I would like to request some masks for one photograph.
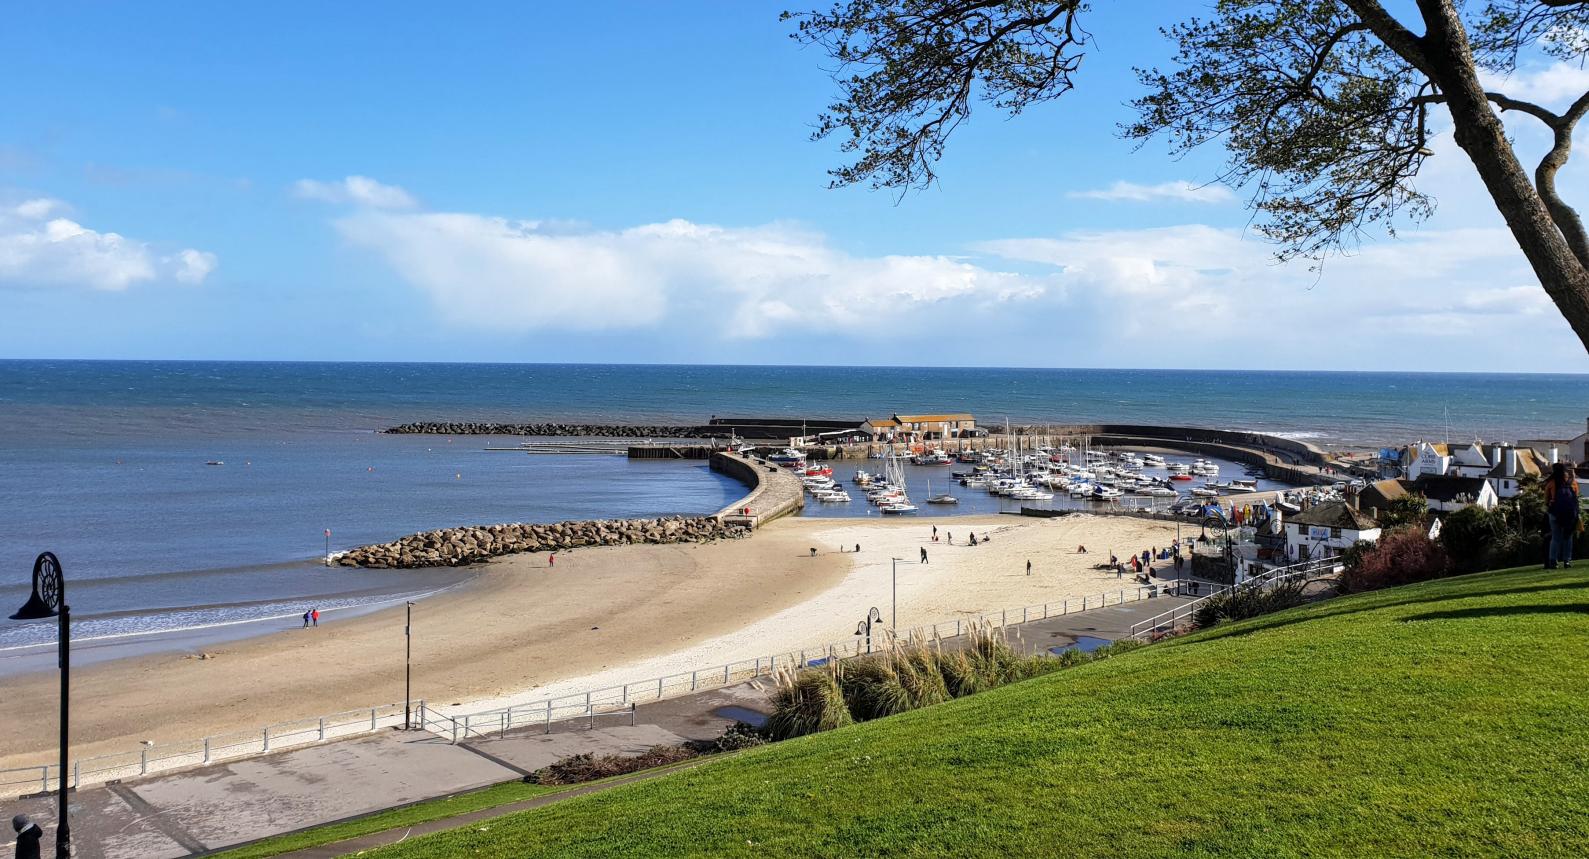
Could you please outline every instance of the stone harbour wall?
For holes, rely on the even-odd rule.
[[[360,547],[344,553],[335,559],[342,566],[374,568],[411,568],[457,566],[480,562],[493,557],[524,552],[555,552],[585,547],[637,544],[701,543],[749,536],[749,527],[710,517],[666,517],[647,519],[572,521],[549,524],[508,524],[454,527],[418,533],[387,543]]]
[[[725,429],[702,426],[666,425],[611,425],[548,423],[437,422],[436,422],[412,422],[382,430],[388,434],[487,435],[511,435],[557,437],[602,437],[631,439],[654,438],[690,438],[727,437],[729,433]]]

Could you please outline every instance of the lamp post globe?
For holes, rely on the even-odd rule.
[[[10,618],[14,620],[38,620],[54,617],[59,619],[58,658],[61,680],[60,711],[59,764],[57,774],[58,796],[58,816],[56,838],[56,859],[69,859],[71,853],[67,795],[70,655],[70,610],[65,600],[65,588],[61,565],[58,558],[51,551],[37,555],[32,571],[32,591],[28,600]]]

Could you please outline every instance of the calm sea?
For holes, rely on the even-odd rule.
[[[1589,376],[1547,375],[904,368],[23,361],[0,361],[0,605],[7,613],[25,598],[32,557],[45,548],[62,556],[83,638],[183,629],[295,615],[307,605],[349,610],[446,588],[468,574],[329,571],[311,561],[324,550],[326,528],[333,550],[451,524],[697,513],[719,509],[740,494],[740,487],[697,464],[632,462],[616,457],[552,457],[486,452],[487,439],[379,435],[376,429],[411,420],[700,422],[713,415],[856,418],[906,411],[969,411],[985,421],[1105,421],[1184,424],[1267,431],[1327,443],[1373,443],[1428,438],[1564,437],[1581,431],[1589,404]],[[41,626],[0,622],[0,651],[51,637]]]

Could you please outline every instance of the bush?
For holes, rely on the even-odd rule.
[[[724,732],[713,744],[715,751],[722,752],[729,752],[764,745],[769,741],[761,730],[744,722],[737,722],[727,728]]]
[[[1439,538],[1455,570],[1469,572],[1488,568],[1492,557],[1498,557],[1498,550],[1502,548],[1504,537],[1510,532],[1501,514],[1471,505],[1449,515],[1443,522]]]
[[[1199,628],[1206,628],[1220,623],[1255,617],[1300,605],[1308,601],[1305,592],[1308,582],[1301,580],[1292,580],[1279,583],[1271,587],[1243,587],[1223,592],[1204,601],[1195,612],[1193,618],[1194,625]]]
[[[1444,547],[1429,538],[1421,528],[1414,527],[1389,531],[1370,549],[1358,556],[1356,565],[1348,566],[1339,578],[1338,586],[1342,594],[1369,591],[1442,577],[1450,573],[1450,563]]]
[[[701,753],[690,746],[656,746],[637,756],[624,756],[606,755],[599,757],[588,754],[575,755],[535,771],[525,778],[526,782],[545,785],[571,785],[658,767],[698,757]]]
[[[795,671],[786,668],[780,670],[777,688],[772,697],[772,712],[764,729],[769,739],[782,740],[833,729],[854,722],[837,679],[835,666]]]

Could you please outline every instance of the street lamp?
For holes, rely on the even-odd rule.
[[[65,601],[64,582],[59,561],[53,553],[45,552],[37,555],[32,572],[32,593],[28,601],[10,618],[14,620],[36,620],[54,617],[59,619],[58,651],[61,685],[60,694],[58,796],[59,805],[56,838],[56,859],[70,859],[70,831],[68,817],[67,789],[69,704],[70,630],[69,608]]]
[[[412,609],[414,602],[406,601],[405,635],[405,730],[411,729],[411,643]]]
[[[897,637],[897,563],[903,560],[895,557],[891,559],[892,565],[892,574],[891,619],[890,628]]]
[[[871,607],[864,621],[858,623],[856,632],[858,636],[864,635],[866,644],[866,651],[869,655],[872,651],[872,628],[875,623],[880,623],[882,619],[879,608]]]

